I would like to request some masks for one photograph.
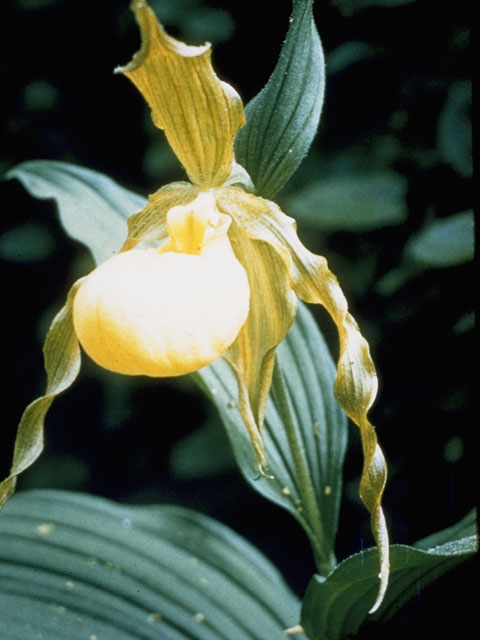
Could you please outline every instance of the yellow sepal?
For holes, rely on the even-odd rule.
[[[233,88],[219,80],[212,68],[210,45],[198,46],[189,46],[169,36],[157,21],[155,15],[144,0],[132,2],[132,9],[135,13],[141,30],[142,45],[129,64],[117,69],[131,79],[151,107],[153,120],[158,127],[164,130],[168,141],[193,183],[202,188],[219,186],[227,180],[232,168],[234,139],[239,128],[245,123],[245,119],[241,100]]]

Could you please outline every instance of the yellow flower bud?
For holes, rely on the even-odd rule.
[[[228,226],[223,219],[217,228],[209,226],[201,247],[190,253],[178,251],[175,236],[161,249],[134,249],[116,255],[95,269],[82,283],[75,297],[73,308],[73,318],[75,331],[82,347],[92,359],[104,368],[127,375],[145,375],[157,377],[182,375],[197,370],[213,361],[231,345],[248,317],[250,293],[246,272],[234,254],[226,232]],[[180,236],[192,227],[192,219],[201,208],[195,204],[185,207],[185,226],[178,222]]]

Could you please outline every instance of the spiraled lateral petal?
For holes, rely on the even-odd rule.
[[[297,236],[294,220],[283,213],[276,204],[244,192],[234,187],[229,188],[237,190],[236,201],[238,205],[235,221],[252,238],[263,241],[274,247],[288,267],[292,287],[298,296],[305,302],[324,305],[338,328],[340,346],[334,390],[339,404],[360,430],[364,459],[360,489],[360,495],[371,515],[372,530],[379,550],[380,562],[380,587],[376,600],[371,609],[371,613],[380,606],[388,584],[389,566],[389,539],[381,502],[387,474],[386,464],[374,429],[367,416],[377,392],[377,377],[367,341],[361,334],[356,322],[349,312],[347,302],[335,276],[328,268],[326,259],[307,250]],[[250,214],[255,207],[255,215]]]
[[[9,476],[0,483],[0,509],[15,490],[17,477],[38,459],[43,449],[44,437],[43,433],[45,416],[56,396],[70,387],[78,375],[81,359],[79,345],[73,328],[72,317],[72,306],[74,297],[81,281],[77,281],[70,290],[65,306],[61,309],[52,322],[44,344],[44,362],[47,375],[47,385],[45,395],[35,400],[25,409],[18,426],[15,442],[13,459]]]
[[[258,199],[253,197],[249,202],[248,211],[244,211],[245,201],[242,197],[243,190],[231,187],[227,187],[215,191],[217,206],[221,212],[230,216],[233,221],[229,231],[229,235],[234,251],[246,270],[249,281],[251,294],[249,315],[246,322],[235,341],[223,356],[230,364],[236,375],[239,387],[239,400],[243,418],[249,431],[260,468],[265,468],[261,432],[266,404],[270,389],[274,364],[275,349],[287,334],[295,318],[297,299],[290,285],[290,278],[286,264],[270,244],[255,239],[240,225],[236,224],[237,219],[243,219],[243,215],[256,216],[255,203]]]

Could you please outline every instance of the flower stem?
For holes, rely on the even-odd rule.
[[[321,576],[326,576],[336,565],[336,558],[326,539],[323,527],[315,490],[309,468],[304,446],[294,418],[290,399],[281,368],[277,362],[274,368],[272,387],[276,406],[281,416],[292,455],[294,465],[305,518],[302,519],[307,526],[307,530],[318,570]]]

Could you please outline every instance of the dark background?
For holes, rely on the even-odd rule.
[[[391,291],[378,283],[401,264],[406,242],[433,217],[442,218],[473,207],[470,170],[463,151],[463,165],[439,136],[439,123],[452,88],[470,80],[469,2],[315,0],[315,17],[327,57],[327,96],[320,128],[309,158],[277,200],[286,207],[306,184],[357,171],[392,171],[406,179],[405,207],[409,214],[403,223],[371,229],[330,230],[300,224],[300,235],[307,246],[326,255],[370,344],[380,374],[380,394],[371,414],[390,468],[384,503],[393,541],[407,544],[457,522],[475,503],[475,446],[472,421],[474,352],[471,325],[473,270],[471,261],[445,269],[423,267]],[[254,542],[278,565],[301,597],[313,569],[310,551],[302,531],[288,515],[251,491],[231,465],[218,424],[218,460],[175,446],[212,416],[205,401],[189,380],[163,381],[120,378],[84,361],[80,380],[55,403],[47,418],[45,454],[19,481],[19,488],[44,486],[81,490],[128,502],[163,502],[181,504],[211,514]],[[144,102],[126,78],[111,73],[114,67],[129,61],[140,40],[127,1],[87,3],[80,0],[19,0],[2,3],[0,74],[1,97],[0,173],[23,160],[43,158],[68,161],[104,172],[127,187],[147,195],[166,183],[185,175],[151,123]],[[3,478],[8,471],[16,425],[25,405],[43,392],[41,345],[45,331],[74,279],[91,268],[88,252],[62,234],[52,203],[32,200],[16,182],[0,183],[1,211],[0,248],[3,298],[2,325],[4,370],[0,464]],[[172,34],[194,43],[214,41],[214,65],[221,78],[233,84],[246,103],[260,90],[272,70],[288,24],[290,1],[267,2],[160,1],[151,3]],[[453,622],[460,638],[473,619],[469,597],[474,568],[466,565],[431,587],[387,625],[366,626],[358,637],[439,638]],[[357,498],[361,461],[358,435],[352,427],[345,469],[345,498],[342,508],[337,551],[340,558],[372,544],[367,514]],[[321,312],[314,312],[334,350],[336,331]]]

